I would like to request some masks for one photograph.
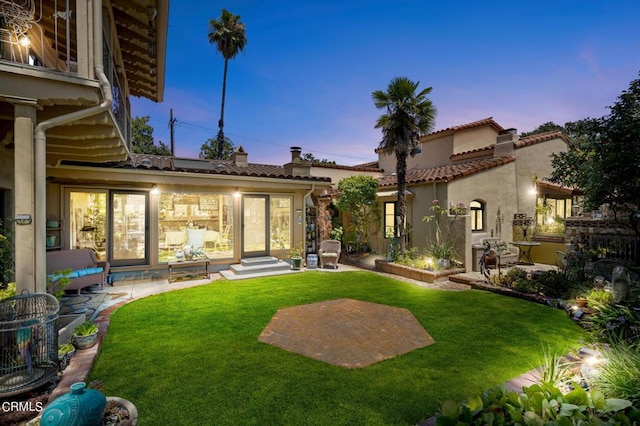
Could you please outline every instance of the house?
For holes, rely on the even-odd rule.
[[[130,96],[144,97],[160,103],[163,99],[169,0],[120,0],[84,2],[69,2],[28,0],[11,2],[13,7],[0,8],[0,219],[15,219],[15,278],[18,291],[43,292],[46,284],[46,251],[90,247],[116,269],[166,269],[168,259],[184,244],[202,247],[218,267],[238,261],[241,257],[275,253],[304,243],[307,224],[306,207],[311,192],[329,189],[329,178],[311,176],[309,163],[300,160],[300,148],[292,149],[291,161],[279,167],[248,162],[248,153],[239,148],[230,161],[211,161],[130,154]]]
[[[436,131],[421,138],[417,148],[407,162],[407,218],[412,246],[427,247],[431,228],[423,220],[436,199],[444,209],[464,203],[468,213],[459,219],[456,244],[458,256],[470,271],[474,261],[471,247],[486,237],[496,236],[508,241],[522,238],[527,231],[531,237],[535,223],[546,220],[536,215],[536,206],[543,202],[553,209],[553,216],[569,217],[574,196],[571,192],[543,180],[552,170],[550,154],[567,150],[569,140],[560,132],[551,132],[520,138],[515,129],[505,129],[490,117],[481,120]],[[394,231],[395,223],[395,204],[397,199],[394,155],[378,151],[379,157],[378,166],[385,171],[379,182],[379,193],[386,195],[380,204],[383,214],[383,229]],[[530,226],[522,226],[523,221],[513,220],[516,214],[532,219]],[[374,245],[377,250],[384,250],[385,244],[382,234]],[[544,212],[549,217],[551,210]]]

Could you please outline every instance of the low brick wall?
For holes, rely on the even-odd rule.
[[[436,282],[447,281],[449,276],[466,272],[464,268],[459,268],[436,271],[431,271],[414,268],[398,264],[384,260],[377,259],[375,262],[375,269],[378,271],[401,276],[424,282],[432,283]]]

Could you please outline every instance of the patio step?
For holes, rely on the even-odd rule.
[[[220,271],[221,275],[229,280],[233,280],[258,277],[285,274],[302,272],[300,271],[292,271],[289,263],[281,261],[274,257],[263,257],[242,259],[240,264],[234,264],[230,265],[229,269]]]
[[[278,264],[278,258],[271,256],[264,256],[260,257],[241,259],[240,264],[246,267],[263,265]]]

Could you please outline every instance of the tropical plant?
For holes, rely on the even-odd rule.
[[[599,390],[588,391],[575,384],[573,390],[565,394],[558,388],[549,384],[526,386],[520,394],[501,387],[492,388],[478,395],[469,398],[460,404],[450,400],[444,402],[436,424],[440,426],[469,425],[598,425],[637,424],[640,420],[640,411],[628,400],[611,398],[607,400]]]
[[[583,321],[583,325],[589,330],[595,340],[607,342],[608,341],[640,341],[640,307],[633,307],[621,304],[597,303],[590,303],[591,314]]]
[[[376,231],[375,227],[380,221],[381,217],[380,210],[377,203],[377,194],[378,182],[375,178],[368,176],[357,175],[345,178],[339,181],[338,186],[339,195],[335,199],[335,206],[341,211],[350,213],[352,221],[353,230],[355,234],[352,241],[345,234],[345,241],[355,243],[369,243],[369,239],[371,234]]]
[[[77,336],[88,336],[97,333],[99,328],[97,324],[93,320],[89,319],[81,324],[75,327],[73,334]]]
[[[210,43],[216,45],[217,51],[224,57],[224,68],[220,119],[218,124],[220,129],[217,136],[218,146],[217,159],[222,159],[224,143],[225,139],[223,131],[224,121],[224,113],[228,64],[229,59],[233,59],[239,52],[243,51],[247,42],[245,24],[240,22],[241,18],[239,15],[235,15],[223,8],[219,20],[209,20],[209,29],[208,38]]]
[[[438,200],[433,200],[430,214],[423,217],[422,221],[431,224],[433,228],[431,233],[433,237],[429,239],[427,251],[429,255],[437,259],[451,259],[456,253],[453,232],[453,226],[459,214],[455,214],[449,221],[448,226],[443,230],[441,226],[441,222],[447,214],[447,210],[441,207]]]
[[[400,247],[400,253],[404,255],[406,248],[405,233],[406,207],[405,190],[406,184],[407,158],[416,148],[420,137],[432,131],[435,124],[436,109],[431,100],[426,97],[432,91],[431,86],[417,93],[419,82],[414,82],[405,77],[396,77],[391,80],[386,91],[378,90],[371,93],[376,108],[386,110],[378,119],[374,127],[382,129],[382,140],[378,148],[384,153],[395,154],[398,195],[397,209],[396,214],[399,218],[397,225]]]
[[[47,292],[51,294],[59,300],[64,296],[64,290],[70,282],[68,275],[72,272],[72,269],[68,268],[67,269],[54,271],[52,274],[47,275]]]

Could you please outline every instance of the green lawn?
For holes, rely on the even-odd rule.
[[[562,311],[525,301],[481,291],[449,292],[425,289],[368,272],[307,273],[238,281],[221,280],[209,285],[152,296],[124,306],[114,313],[108,333],[90,378],[103,380],[105,394],[123,397],[138,406],[141,425],[238,425],[301,425],[416,424],[432,415],[444,399],[462,400],[469,395],[506,381],[542,363],[543,347],[562,352],[577,347],[584,334]],[[350,370],[330,365],[259,342],[257,338],[278,308],[338,298],[350,298],[408,308],[435,340],[435,344],[365,368]]]

